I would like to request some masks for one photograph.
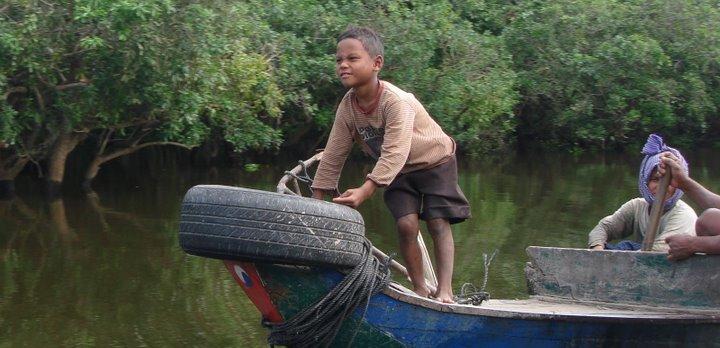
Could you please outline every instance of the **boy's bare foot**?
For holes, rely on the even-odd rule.
[[[451,304],[455,303],[453,296],[451,291],[442,291],[438,289],[438,291],[432,296],[438,301],[444,303]]]
[[[428,298],[431,294],[431,293],[427,287],[414,287],[413,291],[419,296],[424,298]]]

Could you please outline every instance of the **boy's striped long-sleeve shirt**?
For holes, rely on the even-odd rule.
[[[455,150],[454,142],[431,117],[419,101],[412,95],[385,81],[381,81],[378,106],[368,114],[363,113],[357,104],[354,89],[349,90],[339,104],[333,126],[321,161],[315,175],[312,188],[332,191],[337,190],[338,182],[343,167],[354,141],[359,143],[365,152],[377,160],[375,167],[366,177],[381,187],[387,186],[400,174],[434,167],[450,159]]]

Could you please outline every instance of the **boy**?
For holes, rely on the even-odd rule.
[[[645,156],[641,164],[638,179],[638,187],[642,197],[633,199],[625,203],[613,214],[602,219],[594,229],[590,232],[588,244],[591,249],[639,250],[649,224],[649,213],[658,189],[661,175],[658,170],[661,152],[669,151],[682,158],[680,152],[664,144],[660,136],[651,133],[642,151]],[[653,243],[652,251],[668,251],[668,245],[664,239],[670,236],[683,235],[694,236],[697,216],[693,209],[680,199],[684,191],[669,186],[664,201],[663,213],[660,220],[659,230]],[[616,245],[606,244],[608,240],[627,237],[632,235],[634,241],[622,241]],[[678,172],[687,173],[688,168],[684,158]]]
[[[351,27],[337,38],[336,71],[344,87],[350,88],[338,106],[335,120],[321,161],[318,167],[312,186],[314,198],[323,199],[326,194],[335,194],[341,170],[354,141],[360,144],[364,151],[377,161],[372,171],[360,187],[347,190],[332,201],[356,208],[372,195],[377,187],[385,187],[384,200],[396,221],[401,250],[415,293],[423,297],[434,296],[438,301],[453,303],[453,295],[451,286],[454,256],[454,244],[450,224],[460,222],[470,217],[469,203],[458,186],[454,141],[446,135],[414,96],[385,81],[381,81],[378,76],[384,62],[382,42],[376,33],[365,27]],[[425,220],[435,246],[438,284],[437,292],[431,294],[424,281],[420,248],[417,242],[419,219]]]

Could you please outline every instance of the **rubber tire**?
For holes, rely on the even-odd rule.
[[[364,223],[360,213],[349,207],[315,199],[244,188],[213,185],[199,185],[190,189],[185,196],[182,205],[179,230],[180,245],[189,254],[211,258],[273,263],[309,265],[353,267],[362,260],[364,244]]]

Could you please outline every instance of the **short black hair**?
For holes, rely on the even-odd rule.
[[[370,55],[373,58],[379,55],[384,57],[384,49],[382,41],[379,35],[371,29],[366,27],[355,26],[351,26],[337,38],[337,43],[345,39],[351,38],[359,40],[365,49]]]

